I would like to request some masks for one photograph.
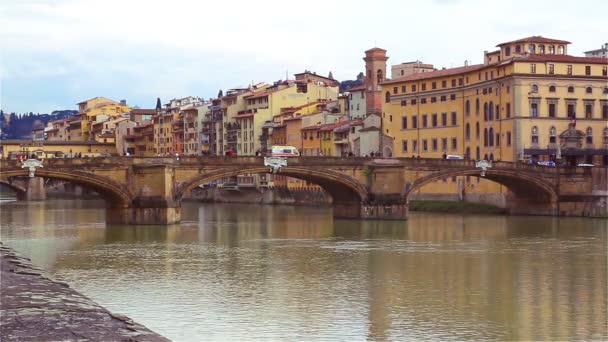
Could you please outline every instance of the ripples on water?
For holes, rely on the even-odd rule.
[[[112,311],[123,314],[176,341],[322,340],[538,340],[607,339],[606,220],[564,218],[421,214],[413,213],[408,222],[333,220],[330,209],[319,208],[197,204],[188,202],[184,207],[182,224],[169,226],[106,226],[102,201],[51,201],[44,202],[0,202],[0,217],[2,241],[29,256],[39,265]]]

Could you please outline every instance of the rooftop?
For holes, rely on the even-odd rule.
[[[564,40],[560,40],[542,37],[543,36],[532,36],[528,37],[503,43],[497,45],[495,46],[500,47],[504,45],[516,43],[525,43],[529,42],[534,43],[565,44],[572,44],[569,42]]]
[[[420,73],[413,74],[385,81],[383,84],[390,84],[408,81],[425,79],[455,75],[480,69],[484,68],[486,66],[483,64],[478,64],[476,65],[466,66],[453,68]]]

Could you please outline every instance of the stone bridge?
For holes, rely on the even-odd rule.
[[[144,224],[169,224],[181,221],[181,199],[198,185],[241,174],[270,173],[269,167],[264,165],[264,157],[192,157],[170,158],[113,157],[99,158],[47,159],[43,162],[44,167],[36,169],[34,178],[28,178],[28,170],[15,160],[0,160],[0,182],[14,189],[23,199],[43,177],[62,180],[94,189],[107,200],[107,223]],[[393,158],[380,159],[351,157],[299,157],[288,159],[287,166],[280,168],[279,174],[305,180],[319,185],[333,197],[334,216],[340,218],[385,219],[407,219],[409,195],[429,182],[455,176],[480,176],[480,170],[473,161],[461,160]],[[503,185],[510,190],[506,207],[514,214],[593,216],[606,217],[607,181],[606,168],[560,168],[508,162],[495,162],[485,173],[485,178]]]

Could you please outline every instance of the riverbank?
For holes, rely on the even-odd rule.
[[[19,256],[14,250],[5,246],[0,241],[0,294],[0,341],[67,341],[80,340],[107,341],[171,341],[166,338],[133,321],[128,317],[112,313],[70,287],[66,284],[49,278],[43,272],[32,265],[30,260]]]
[[[481,214],[507,214],[507,209],[489,204],[457,201],[410,201],[409,206],[410,211],[438,212],[451,213]]]

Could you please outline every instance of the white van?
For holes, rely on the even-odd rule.
[[[446,159],[459,160],[463,160],[464,158],[463,156],[457,155],[448,155],[447,154]]]
[[[296,147],[290,146],[282,146],[276,145],[271,147],[271,151],[270,155],[272,156],[291,157],[296,156],[300,156],[300,154]]]

